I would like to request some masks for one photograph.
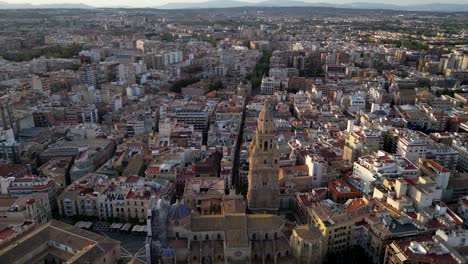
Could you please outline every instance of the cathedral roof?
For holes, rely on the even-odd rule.
[[[233,213],[235,214],[215,215],[211,215],[193,216],[191,223],[191,229],[196,232],[203,231],[216,231],[239,230],[246,230],[250,229],[255,230],[271,230],[280,228],[283,223],[283,219],[279,216],[267,214],[262,214],[250,215],[243,213]]]

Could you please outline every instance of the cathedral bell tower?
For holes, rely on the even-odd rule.
[[[268,100],[265,100],[263,109],[259,115],[257,128],[255,137],[252,141],[250,147],[247,200],[249,209],[255,212],[272,213],[276,212],[279,208],[279,181],[278,177],[279,171],[279,154],[276,136],[276,125],[270,107]]]

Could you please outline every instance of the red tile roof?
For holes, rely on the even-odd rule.
[[[426,225],[428,228],[445,228],[446,226],[437,220],[436,219],[432,219],[431,220],[430,219]]]
[[[407,215],[412,218],[415,219],[417,218],[417,214],[414,212],[408,212]]]
[[[437,161],[433,160],[427,160],[426,162],[433,168],[438,171],[444,173],[450,172],[450,170],[449,170],[438,163]]]
[[[130,176],[126,179],[126,183],[137,183],[139,181],[140,177],[138,176]]]
[[[425,237],[421,238],[415,238],[411,240],[406,240],[404,241],[392,242],[397,244],[399,249],[408,257],[410,262],[429,263],[442,263],[446,264],[453,263],[458,263],[452,256],[451,254],[437,254],[433,253],[427,254],[420,254],[412,252],[409,246],[412,241],[419,242],[431,242],[434,240],[430,237]]]
[[[146,171],[146,173],[158,173],[160,172],[160,168],[158,167],[150,166],[152,167],[148,167]]]
[[[6,228],[0,231],[0,240],[5,240],[9,238],[14,236],[15,234],[15,232],[10,228]]]
[[[464,198],[462,198],[460,199],[462,203],[466,206],[468,206],[468,199]]]

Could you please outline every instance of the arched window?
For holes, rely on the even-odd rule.
[[[264,143],[264,151],[267,151],[268,149],[268,143],[266,140]]]

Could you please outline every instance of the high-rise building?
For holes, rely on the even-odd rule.
[[[250,148],[248,183],[248,192],[247,196],[249,208],[254,211],[275,211],[279,209],[279,181],[278,177],[279,171],[279,155],[275,132],[276,130],[276,125],[274,121],[273,114],[269,107],[269,102],[265,101],[263,109],[259,115],[256,136],[252,141]]]
[[[50,88],[50,79],[48,75],[32,75],[31,78],[31,82],[32,90],[38,93],[50,96],[51,91]]]
[[[20,151],[19,146],[20,146],[16,141],[14,137],[14,134],[13,129],[9,128],[11,129],[1,129],[0,132],[0,160],[3,161],[12,161],[16,163],[20,162]]]
[[[88,85],[89,86],[93,86],[97,89],[99,87],[101,83],[105,82],[104,76],[104,72],[100,65],[96,64],[88,64],[86,65],[82,65],[79,70],[79,76],[80,83],[83,83]]]

